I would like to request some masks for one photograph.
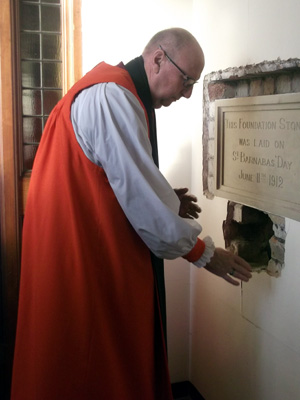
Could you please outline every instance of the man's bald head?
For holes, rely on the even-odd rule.
[[[153,36],[146,46],[142,54],[153,101],[153,107],[158,108],[169,105],[173,102],[183,97],[189,98],[191,96],[193,85],[186,85],[187,77],[192,79],[188,81],[198,81],[204,67],[204,55],[201,47],[196,39],[191,33],[184,29],[180,28],[170,28],[159,32]]]

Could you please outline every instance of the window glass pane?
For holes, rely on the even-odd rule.
[[[23,164],[24,170],[31,170],[33,165],[34,158],[36,154],[38,146],[38,144],[34,145],[24,145],[23,148],[23,158],[24,166]]]
[[[44,90],[43,95],[44,115],[49,115],[52,110],[54,107],[62,97],[62,90]]]
[[[21,3],[20,6],[20,24],[21,30],[39,30],[39,6],[37,5],[26,4]]]
[[[49,63],[45,62],[44,64],[43,62],[43,84],[42,82],[43,87],[47,87],[58,88],[62,87],[62,64],[60,63]]]
[[[62,48],[61,25],[61,0],[19,0],[20,8],[20,39],[21,61],[20,67],[22,90],[22,111],[23,167],[23,172],[32,168],[33,160],[47,119],[52,110],[62,97]]]
[[[60,9],[59,7],[42,5],[41,12],[41,29],[44,31],[56,32],[60,32],[61,28],[59,27],[61,26],[60,19]]]
[[[21,65],[22,71],[22,87],[32,88],[36,87],[40,87],[41,83],[40,70],[40,63],[36,62],[26,61],[22,61]]]
[[[24,143],[28,144],[29,143],[38,143],[40,140],[42,133],[42,118],[36,117],[24,117],[23,120],[23,139]]]
[[[41,115],[41,91],[39,90],[23,90],[22,93],[22,97],[23,115],[30,115],[34,116],[37,115]]]
[[[35,59],[39,59],[40,57],[40,35],[38,34],[26,33],[22,33],[21,36],[21,57],[22,59],[26,58]]]
[[[61,60],[62,56],[61,51],[61,35],[51,34],[53,35],[47,34],[43,34],[42,37],[42,51],[43,59],[57,60]]]

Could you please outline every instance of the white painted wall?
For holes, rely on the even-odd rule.
[[[300,248],[299,243],[300,223],[286,218],[287,239],[286,244],[286,265],[280,278],[272,278],[263,273],[255,274],[251,282],[243,286],[242,290],[231,286],[202,270],[191,269],[191,326],[190,379],[207,400],[293,400],[300,399],[300,300]],[[298,0],[281,1],[277,0],[229,0],[225,2],[218,0],[195,0],[194,16],[197,36],[202,44],[206,55],[206,63],[205,74],[221,69],[276,59],[300,58],[300,26],[298,20],[300,13],[300,4]],[[198,152],[201,147],[201,126],[193,139],[193,163],[192,167],[193,189],[198,195],[203,211],[202,221],[206,234],[212,235],[220,246],[224,245],[221,228],[222,222],[225,218],[227,202],[221,199],[207,200],[202,196],[201,161],[198,156]]]
[[[300,302],[300,247],[298,243],[300,235],[300,223],[287,219],[286,266],[280,278],[271,278],[264,274],[255,275],[251,283],[243,286],[243,290],[233,287],[203,270],[191,267],[182,259],[166,263],[166,284],[167,290],[169,362],[172,381],[177,382],[189,379],[208,400],[300,400],[300,312],[297,307]],[[122,60],[126,62],[140,54],[149,38],[159,30],[173,26],[179,26],[189,29],[199,40],[206,54],[205,74],[216,70],[281,58],[300,57],[299,26],[300,0],[171,0],[112,0],[106,3],[95,0],[83,0],[83,67],[85,72],[102,60],[114,64]],[[189,186],[198,197],[202,208],[201,223],[204,228],[203,235],[210,234],[217,244],[223,247],[222,222],[226,216],[226,201],[222,199],[208,200],[202,196],[202,83],[196,85],[192,98],[188,101],[184,99],[168,108],[157,111],[161,169],[174,187]]]

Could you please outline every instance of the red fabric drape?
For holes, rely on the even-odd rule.
[[[20,294],[11,400],[91,400],[98,399],[125,400],[172,400],[165,348],[149,250],[130,225],[116,199],[103,170],[88,160],[77,143],[70,120],[70,108],[75,95],[87,87],[104,81],[113,81],[127,88],[137,95],[129,74],[123,69],[101,63],[81,79],[56,106],[48,120],[36,157],[31,179],[24,221]]]

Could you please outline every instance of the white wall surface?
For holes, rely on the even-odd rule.
[[[293,400],[300,399],[300,300],[300,248],[299,244],[300,230],[300,223],[286,218],[286,228],[287,234],[285,267],[280,278],[273,278],[263,273],[255,274],[251,282],[243,285],[242,289],[233,287],[203,270],[191,269],[191,326],[190,379],[207,400]],[[300,26],[298,20],[300,13],[300,2],[296,0],[281,1],[277,0],[195,0],[194,17],[197,36],[202,44],[206,55],[206,66],[204,74],[221,69],[262,62],[266,60],[300,58]],[[198,152],[201,148],[201,126],[193,138],[193,158],[192,173],[193,190],[198,194],[203,211],[202,220],[205,233],[213,236],[217,245],[224,246],[221,227],[226,215],[226,201],[222,199],[207,200],[202,196],[201,167]]]

